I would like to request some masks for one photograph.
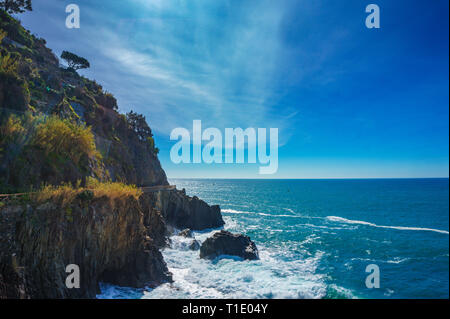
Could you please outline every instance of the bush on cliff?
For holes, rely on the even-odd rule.
[[[3,52],[0,56],[0,72],[7,74],[16,74],[17,69],[18,67],[18,63],[17,59],[15,59],[8,53],[3,54]]]
[[[0,153],[3,146],[9,143],[15,142],[19,140],[21,136],[23,136],[25,132],[25,128],[23,127],[22,122],[16,115],[10,115],[3,125],[0,126]]]
[[[33,143],[35,145],[43,150],[46,156],[50,156],[58,158],[63,158],[68,159],[78,166],[80,160],[83,156],[100,158],[101,157],[100,153],[96,150],[94,136],[90,128],[83,125],[79,125],[66,119],[61,119],[56,116],[51,116],[44,122],[37,126],[36,132]]]
[[[128,185],[123,183],[113,182],[101,182],[93,178],[88,178],[87,182],[85,187],[75,187],[68,183],[57,186],[49,185],[44,186],[32,196],[32,200],[37,203],[42,203],[50,201],[54,201],[60,203],[63,207],[71,203],[76,199],[87,200],[91,200],[95,198],[108,197],[111,202],[117,199],[123,199],[131,196],[137,200],[142,195],[142,191],[134,185]]]
[[[96,148],[94,137],[90,127],[55,116],[46,117],[42,115],[36,116],[28,112],[21,116],[10,114],[0,108],[1,119],[0,126],[0,189],[4,191],[24,191],[38,187],[43,183],[56,185],[62,182],[69,182],[73,184],[79,179],[85,180],[87,176],[94,176],[102,179],[106,178],[99,153]]]
[[[16,54],[13,55],[2,51],[0,54],[0,106],[23,111],[27,109],[30,99],[30,95],[27,83],[18,75],[19,61],[20,55]]]
[[[28,47],[32,47],[34,43],[33,36],[26,29],[21,26],[20,22],[3,10],[0,9],[0,28],[6,31],[10,39]]]

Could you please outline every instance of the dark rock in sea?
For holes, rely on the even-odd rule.
[[[188,228],[183,230],[178,233],[178,236],[180,236],[188,238],[192,238],[193,236],[192,231]]]
[[[167,224],[168,224],[180,229],[188,228],[192,230],[202,230],[210,228],[217,228],[223,226],[224,222],[221,214],[220,207],[217,205],[210,206],[205,202],[201,200],[196,196],[192,197],[187,196],[184,192],[177,190],[173,191],[167,192],[157,192],[154,196],[155,207],[160,210]]]
[[[194,239],[190,245],[189,244],[189,249],[192,250],[199,250],[200,248],[200,243],[196,240]]]
[[[257,247],[253,241],[251,241],[249,237],[241,234],[233,234],[227,231],[222,230],[222,231],[216,233],[211,237],[207,238],[203,243],[200,248],[200,258],[213,259],[221,255],[227,255],[236,256],[240,257],[244,259],[253,260],[259,259]]]

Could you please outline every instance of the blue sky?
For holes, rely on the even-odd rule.
[[[80,73],[96,80],[117,97],[121,113],[134,110],[145,115],[154,132],[157,144],[161,150],[159,157],[169,177],[286,178],[447,177],[449,172],[449,19],[448,0],[422,1],[349,0],[345,1],[298,0],[294,1],[245,0],[237,1],[213,0],[144,0],[76,1],[48,0],[34,2],[34,11],[19,16],[25,26],[34,33],[46,39],[49,47],[59,56],[62,50],[68,50],[87,58],[91,63],[91,68]],[[169,139],[170,131],[177,127],[191,128],[194,119],[202,120],[203,127],[242,127],[279,128],[279,169],[276,175],[262,176],[258,174],[258,164],[173,164],[168,154],[174,142]],[[381,29],[365,28],[365,6],[376,3],[381,8]],[[65,7],[71,3],[79,4],[81,11],[81,29],[67,29]]]

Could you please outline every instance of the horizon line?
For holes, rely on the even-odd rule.
[[[332,177],[328,178],[324,177],[316,178],[243,178],[221,177],[168,177],[168,179],[195,179],[210,180],[215,179],[215,180],[219,179],[224,180],[370,180],[397,179],[449,179],[448,175],[447,177],[337,177],[339,178]]]

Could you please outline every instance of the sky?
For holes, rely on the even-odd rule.
[[[31,32],[47,40],[47,45],[59,56],[64,49],[89,59],[92,68],[79,72],[96,81],[117,98],[120,112],[135,111],[144,114],[154,133],[161,163],[169,178],[390,178],[449,177],[449,2],[445,0],[348,0],[344,1],[326,0],[112,0],[106,1],[78,0],[33,1],[34,11],[17,16]],[[183,127],[192,132],[193,120],[201,120],[203,128],[214,127],[224,132],[224,128],[279,128],[278,172],[272,175],[259,175],[258,164],[174,164],[170,158],[170,150],[176,142],[169,139],[172,129]],[[372,2],[380,7],[380,29],[367,29],[365,7]],[[66,6],[73,3],[80,7],[81,28],[66,29]]]

